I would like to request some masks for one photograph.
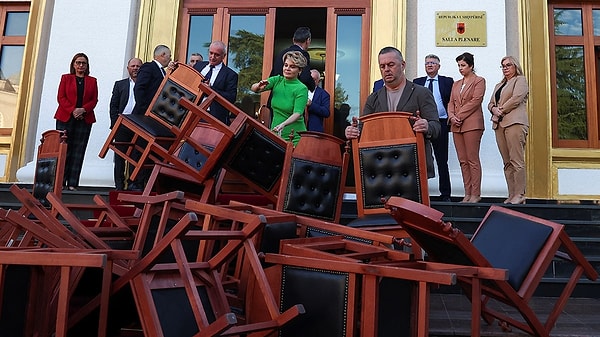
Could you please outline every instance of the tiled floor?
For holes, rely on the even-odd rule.
[[[470,336],[471,320],[470,303],[465,295],[455,294],[431,294],[430,311],[430,323],[429,328],[431,337],[444,336]],[[566,336],[573,337],[600,337],[600,299],[580,298],[570,298],[551,333],[552,337]],[[496,321],[491,325],[487,325],[482,319],[481,324],[481,336],[501,336],[512,337],[531,336],[515,328],[510,332],[504,332]],[[531,300],[530,305],[543,322],[554,305],[556,298],[535,297]],[[492,306],[497,309],[509,313],[515,313],[514,317],[520,317],[516,310],[503,304],[493,303]]]

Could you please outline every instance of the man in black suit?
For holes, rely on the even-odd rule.
[[[300,27],[296,29],[293,38],[293,44],[289,47],[280,52],[280,54],[275,58],[270,76],[283,75],[283,56],[290,51],[300,51],[307,60],[307,64],[303,71],[299,74],[299,80],[306,85],[309,91],[314,91],[315,87],[315,83],[310,73],[310,57],[307,50],[311,42],[311,33],[309,27]]]
[[[111,123],[110,128],[112,129],[117,119],[120,114],[128,114],[132,113],[135,103],[135,99],[133,91],[140,67],[142,66],[142,61],[138,58],[132,58],[128,61],[127,68],[129,77],[116,81],[114,85],[110,102],[109,109]],[[122,190],[125,188],[125,160],[121,157],[115,154],[114,159],[114,179],[116,190]],[[119,132],[116,136],[116,141],[119,142],[131,140],[131,135],[127,135],[126,132]]]
[[[208,61],[197,62],[193,67],[205,77],[205,81],[209,83],[211,88],[230,102],[235,103],[237,94],[238,74],[233,70],[224,64],[223,60],[227,53],[227,47],[222,41],[215,41],[210,44]],[[214,101],[209,108],[211,115],[220,120],[225,124],[229,124],[229,116],[230,112],[222,106]]]
[[[162,45],[157,45],[154,50],[153,56],[153,60],[145,63],[140,67],[134,90],[136,104],[132,113],[135,114],[145,114],[164,77],[166,76],[166,71],[165,69],[169,64],[171,60],[171,52],[168,46]]]
[[[140,68],[134,89],[134,94],[136,103],[132,114],[138,114],[143,115],[149,107],[166,74],[166,68],[171,61],[171,50],[166,45],[157,45],[154,50],[152,61],[144,63]],[[151,169],[143,169],[137,175],[135,181],[128,185],[128,190],[142,191],[151,173]],[[132,155],[133,157],[141,155],[137,153]]]
[[[450,77],[442,76],[438,74],[440,67],[440,60],[438,56],[431,54],[425,57],[425,69],[427,76],[415,78],[413,82],[417,84],[425,86],[431,90],[435,99],[441,128],[439,136],[432,140],[432,144],[436,163],[438,169],[440,197],[442,201],[450,201],[451,189],[450,179],[448,165],[448,134],[449,130],[447,122],[447,109],[454,80]]]

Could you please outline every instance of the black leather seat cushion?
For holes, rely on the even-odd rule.
[[[391,196],[398,196],[418,202],[422,202],[420,180],[420,173],[418,163],[417,147],[416,144],[404,144],[400,145],[365,148],[360,149],[359,155],[360,169],[360,178],[362,182],[363,209],[384,208],[382,198],[388,198]]]
[[[304,306],[306,313],[296,318],[282,328],[279,336],[286,337],[342,337],[347,336],[346,329],[349,275],[344,273],[312,269],[284,266],[282,273],[281,302],[281,311],[287,310],[292,306],[300,303]]]
[[[182,145],[178,154],[178,158],[180,159],[193,168],[197,171],[200,171],[205,162],[206,162],[207,158],[204,154],[197,150],[191,145],[187,142],[184,142]],[[214,147],[210,146],[204,146],[210,151],[214,150]]]
[[[270,191],[279,183],[283,166],[285,154],[285,147],[278,144],[264,135],[254,129],[251,130],[229,162],[229,166],[239,174],[243,176],[265,190]]]
[[[290,176],[286,190],[283,209],[285,212],[313,217],[328,220],[334,220],[341,181],[341,167],[306,160],[296,159],[292,160],[290,171],[286,173]]]
[[[509,277],[508,281],[515,290],[519,290],[524,279],[552,231],[552,228],[543,224],[524,218],[501,212],[493,211],[480,226],[476,234],[471,240],[474,245],[490,263],[493,267],[505,269],[509,271]]]
[[[141,129],[145,130],[149,134],[154,137],[167,138],[174,138],[175,134],[168,128],[155,119],[145,115],[130,114],[126,114],[122,117],[134,123]]]
[[[58,158],[55,157],[51,158],[46,158],[38,159],[36,164],[34,180],[33,191],[33,195],[36,199],[40,201],[44,207],[50,207],[50,204],[46,198],[47,193],[54,191],[56,176],[56,171]]]
[[[397,221],[388,213],[384,213],[380,214],[370,214],[353,220],[348,223],[348,226],[351,227],[357,228],[373,226],[383,226],[398,225]]]

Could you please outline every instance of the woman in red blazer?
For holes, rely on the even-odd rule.
[[[62,75],[58,90],[58,108],[54,116],[57,130],[66,130],[68,144],[64,178],[64,185],[70,190],[74,190],[78,187],[82,165],[92,126],[95,121],[94,109],[98,100],[98,90],[96,78],[89,76],[89,58],[83,53],[76,53],[70,64],[70,73]]]
[[[481,201],[481,165],[479,156],[480,144],[484,129],[482,103],[486,88],[485,79],[476,75],[474,71],[474,56],[467,52],[458,56],[456,60],[462,79],[454,82],[448,106],[448,119],[461,169],[465,193],[462,202],[475,203]]]

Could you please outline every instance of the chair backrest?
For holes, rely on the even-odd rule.
[[[178,64],[177,68],[165,76],[145,115],[155,118],[160,123],[169,128],[177,129],[183,126],[186,119],[193,117],[186,108],[182,107],[179,103],[180,98],[184,97],[193,102],[197,102],[200,98],[198,91],[198,87],[203,78],[195,69],[185,64]]]
[[[48,209],[50,205],[46,197],[47,192],[53,192],[60,197],[62,193],[67,146],[66,138],[67,138],[66,132],[62,130],[48,130],[43,133],[38,147],[33,186],[33,196],[40,201]]]
[[[384,200],[392,196],[398,196],[406,198],[428,205],[429,201],[424,139],[422,133],[415,133],[412,129],[410,122],[411,113],[399,112],[382,112],[361,117],[361,132],[360,137],[352,141],[355,181],[357,193],[357,205],[359,217],[372,214],[388,213],[384,208]]]
[[[223,137],[208,157],[204,165],[205,171],[209,171],[216,167],[222,167],[235,174],[253,189],[269,198],[272,202],[276,202],[286,149],[286,141],[272,132],[269,128],[247,114],[218,94],[205,84],[201,84],[199,88],[207,98],[198,106],[194,106],[182,99],[181,103],[201,116],[201,118],[223,133]],[[222,122],[208,113],[207,109],[213,101],[218,103],[235,116],[230,125],[226,125]]]
[[[288,142],[278,199],[277,210],[295,214],[307,216],[335,222],[339,222],[343,197],[343,191],[349,158],[348,151],[342,151],[343,141],[328,134],[307,131],[301,133],[301,137],[295,149],[292,142]]]

